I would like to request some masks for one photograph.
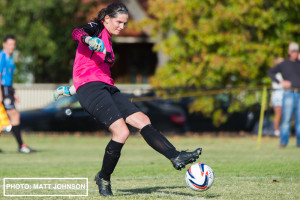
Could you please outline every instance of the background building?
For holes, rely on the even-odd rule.
[[[114,42],[113,49],[116,57],[116,61],[114,67],[110,70],[112,70],[112,76],[116,83],[148,83],[150,77],[154,74],[155,70],[158,65],[158,61],[159,57],[157,53],[153,52],[154,41],[150,38],[146,32],[142,31],[134,30],[128,27],[126,27],[119,36],[114,36],[113,41]],[[120,2],[125,4],[129,11],[129,23],[139,21],[147,17],[148,0],[124,0]],[[87,20],[91,20],[95,16],[97,15],[97,12],[112,2],[110,1],[98,1],[95,6],[91,8],[90,16],[87,17]],[[88,3],[93,0],[83,0],[82,3]]]

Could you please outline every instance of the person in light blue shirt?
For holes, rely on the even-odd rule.
[[[2,44],[4,49],[0,51],[0,78],[1,82],[0,93],[0,102],[2,102],[9,118],[12,126],[12,131],[18,143],[19,147],[19,153],[30,153],[35,151],[27,146],[23,141],[21,137],[20,120],[20,114],[15,106],[15,101],[18,101],[18,98],[15,94],[13,86],[12,88],[13,82],[14,71],[16,67],[12,58],[12,54],[16,48],[16,38],[12,35],[6,35],[4,39]]]
[[[14,63],[14,62],[13,58],[2,50],[0,52],[0,59],[1,63],[0,63],[1,81],[1,85],[6,86],[12,86],[13,81],[13,77],[14,71],[16,67]]]

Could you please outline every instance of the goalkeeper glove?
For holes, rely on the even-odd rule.
[[[61,96],[71,96],[77,93],[76,92],[74,85],[70,86],[71,87],[67,86],[62,86],[56,89],[53,94],[53,97],[55,101]]]
[[[85,39],[85,43],[88,44],[90,49],[95,51],[102,52],[105,54],[106,54],[106,50],[104,44],[104,42],[100,39],[97,37],[93,37],[87,36]]]

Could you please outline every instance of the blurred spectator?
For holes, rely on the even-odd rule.
[[[280,123],[282,112],[282,106],[283,90],[283,86],[278,83],[274,81],[272,83],[272,87],[273,89],[271,97],[271,101],[274,111],[274,121],[273,119],[274,127],[274,135],[276,136],[280,136]],[[274,67],[285,60],[281,57],[280,57],[276,59],[275,58]],[[283,79],[281,73],[278,73],[275,75],[278,81],[283,81]]]
[[[295,125],[297,141],[297,146],[300,147],[300,61],[298,60],[299,52],[299,46],[296,42],[289,43],[288,55],[289,53],[289,59],[287,59],[277,65],[269,70],[268,73],[272,80],[280,84],[284,89],[282,105],[282,122],[280,128],[280,146],[285,148],[288,143],[290,133],[291,119],[294,112],[295,116]],[[278,80],[276,76],[277,73],[282,73],[283,81]]]
[[[30,153],[36,151],[29,148],[22,140],[20,126],[20,114],[17,110],[15,106],[15,101],[18,102],[19,100],[18,96],[16,95],[13,86],[12,88],[14,71],[16,67],[13,60],[12,55],[16,47],[16,40],[14,35],[6,35],[4,39],[2,44],[4,49],[0,51],[0,78],[1,82],[0,93],[0,102],[2,102],[9,118],[12,126],[12,131],[18,143],[19,147],[19,153]]]

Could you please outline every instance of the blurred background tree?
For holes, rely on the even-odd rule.
[[[214,88],[235,87],[239,86],[250,87],[268,84],[272,81],[266,76],[266,72],[273,64],[274,57],[282,56],[287,57],[288,43],[292,41],[300,42],[300,0],[191,0],[187,1],[173,0],[151,0],[149,4],[149,13],[150,17],[141,24],[151,30],[151,35],[158,40],[154,50],[161,50],[168,58],[167,63],[157,70],[152,80],[152,85],[157,88],[183,87]],[[193,111],[200,111],[214,119],[215,126],[226,120],[226,113],[220,106],[220,99],[209,96],[200,96],[189,109]],[[248,107],[261,99],[254,93],[237,92],[231,95],[230,105],[226,110],[230,112]],[[186,90],[176,90],[176,94],[182,94]]]
[[[299,42],[300,30],[300,0],[153,0],[149,1],[148,18],[143,22],[131,27],[142,27],[149,31],[152,37],[157,38],[156,50],[164,53],[168,60],[165,65],[157,69],[152,81],[152,85],[157,88],[169,88],[176,87],[175,94],[179,95],[187,91],[185,89],[176,89],[189,87],[211,89],[229,87],[252,87],[269,84],[271,80],[266,76],[266,72],[273,64],[273,59],[279,56],[287,58],[287,51],[288,43],[292,41]],[[79,0],[0,0],[0,38],[9,33],[16,35],[18,42],[17,46],[19,50],[15,55],[17,62],[16,82],[25,82],[31,79],[36,83],[61,82],[67,82],[72,76],[72,67],[76,46],[70,36],[73,28],[86,22],[92,5],[100,1],[108,3],[113,1],[107,0],[91,0],[87,1]],[[237,92],[226,95],[212,96],[199,96],[190,108],[190,111],[200,111],[214,119],[216,125],[225,121],[227,113],[246,108],[260,100],[256,92]]]
[[[76,43],[71,39],[71,35],[73,28],[80,24],[85,23],[88,10],[92,4],[82,4],[80,0],[41,0],[37,1],[19,0],[0,0],[0,38],[2,38],[7,34],[14,34],[17,39],[17,49],[20,49],[16,55],[16,60],[21,62],[16,62],[17,67],[17,71],[15,79],[16,82],[22,82],[31,81],[27,79],[32,79],[36,82],[64,82],[72,77],[72,60],[74,56],[76,47]]]

